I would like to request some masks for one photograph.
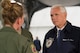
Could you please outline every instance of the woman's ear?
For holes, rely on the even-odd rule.
[[[13,25],[13,26],[16,31],[20,29],[20,20],[21,19],[17,18],[14,24]]]
[[[18,17],[17,24],[21,27],[24,22],[24,18],[23,17],[20,17],[19,19]]]
[[[19,29],[20,29],[22,25],[24,22],[24,18],[22,17],[18,17],[20,18],[17,18],[15,23],[18,30]]]
[[[20,28],[22,23],[22,22],[21,18],[19,18],[15,21],[17,21],[17,24]]]

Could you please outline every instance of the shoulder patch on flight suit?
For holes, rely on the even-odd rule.
[[[52,44],[54,40],[54,38],[50,38],[46,40],[46,47],[49,48]]]
[[[31,48],[33,53],[37,53],[37,51],[34,45],[35,44],[31,44]]]

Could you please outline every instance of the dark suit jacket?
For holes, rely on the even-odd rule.
[[[64,35],[62,39],[62,43],[61,48],[62,46],[61,51],[62,52],[58,52],[60,53],[80,53],[80,28],[75,26],[72,26],[71,23],[70,24],[67,20],[67,25],[65,27],[62,31],[64,32],[63,35]],[[57,51],[57,42],[56,44],[57,40],[56,42],[57,38],[56,35],[57,37],[57,30],[55,26],[54,28],[49,31],[48,32],[45,37],[43,45],[43,53],[58,53]]]
[[[35,41],[34,39],[34,45],[36,46],[36,50],[39,51],[41,50],[41,45],[40,40],[36,39]]]

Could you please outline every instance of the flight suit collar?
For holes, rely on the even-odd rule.
[[[4,26],[1,30],[2,31],[9,32],[13,32],[17,33],[15,29],[11,27]]]

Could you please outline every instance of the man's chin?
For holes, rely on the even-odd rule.
[[[58,27],[60,25],[57,24],[53,24]]]

